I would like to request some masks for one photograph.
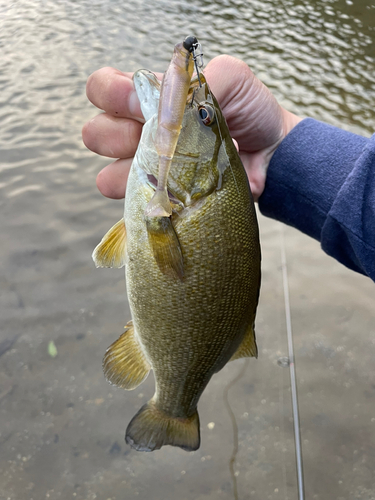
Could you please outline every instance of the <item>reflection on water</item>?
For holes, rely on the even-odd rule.
[[[165,69],[175,43],[191,32],[202,42],[206,60],[224,52],[244,59],[288,109],[304,116],[311,116],[367,136],[373,132],[375,91],[373,42],[375,21],[375,6],[366,1],[334,0],[269,0],[248,2],[243,0],[130,2],[114,0],[20,0],[16,2],[0,2],[0,192],[3,272],[1,278],[2,343],[0,375],[1,448],[0,497],[21,500],[35,498],[118,499],[126,497],[173,499],[233,498],[228,463],[233,445],[229,421],[222,403],[222,389],[239,368],[234,362],[213,379],[201,402],[202,448],[192,455],[168,448],[152,455],[130,451],[123,441],[124,425],[154,390],[151,377],[141,389],[126,394],[107,386],[100,371],[101,355],[129,318],[121,272],[95,271],[90,260],[91,251],[105,231],[119,218],[123,204],[101,198],[95,188],[95,175],[107,162],[85,150],[81,142],[80,127],[96,112],[85,98],[85,83],[89,73],[107,64],[126,71],[140,68]],[[308,497],[317,499],[340,498],[373,499],[375,381],[372,369],[375,351],[372,285],[367,279],[348,272],[323,255],[314,242],[288,229],[287,237],[292,307],[301,398],[302,430]],[[261,219],[264,281],[257,327],[261,358],[250,365],[246,380],[231,389],[230,398],[239,425],[239,452],[235,466],[240,498],[296,498],[296,492],[288,374],[276,361],[286,353],[277,223]],[[54,340],[59,355],[52,359],[47,352],[48,341]]]

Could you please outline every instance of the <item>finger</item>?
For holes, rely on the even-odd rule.
[[[105,111],[109,114],[115,117],[120,117],[137,119],[144,123],[143,116],[141,110],[139,100],[135,91],[132,79],[132,73],[124,73],[114,68],[106,67],[94,72],[88,79],[86,86],[86,91],[88,99],[97,107]],[[163,76],[159,73],[155,73],[159,79]]]
[[[124,198],[127,181],[131,164],[133,159],[131,157],[127,159],[120,159],[104,168],[97,176],[96,183],[99,190],[104,196],[115,199],[119,199]]]
[[[115,158],[126,158],[133,157],[137,148],[141,134],[142,126],[139,122],[125,118],[115,118],[107,113],[103,113],[98,115],[84,125],[82,132],[83,141],[87,148],[100,155]]]
[[[230,56],[223,55],[215,58],[208,64],[205,73],[209,84],[220,105],[233,137],[238,141],[241,149],[245,149],[250,152],[255,152],[271,146],[280,141],[283,134],[283,118],[281,108],[268,88],[256,77],[247,64],[240,60]]]
[[[132,73],[123,73],[116,69],[108,67],[106,67],[94,72],[88,79],[86,86],[86,93],[88,98],[95,106],[113,116],[143,119],[138,98],[137,98],[132,79]]]
[[[209,62],[204,72],[209,85],[219,104],[225,116],[225,109],[242,88],[244,84],[250,88],[255,76],[246,63],[241,60],[231,56],[225,55],[220,55]]]

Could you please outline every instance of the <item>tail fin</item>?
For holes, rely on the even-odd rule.
[[[200,444],[199,415],[197,411],[190,417],[185,419],[169,417],[157,408],[152,400],[143,406],[133,418],[127,427],[125,441],[138,451],[153,451],[159,449],[165,445],[179,446],[186,451],[193,451],[199,448]]]

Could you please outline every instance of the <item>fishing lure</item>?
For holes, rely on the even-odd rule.
[[[194,68],[196,68],[200,86],[199,68],[203,66],[203,55],[200,49],[200,45],[195,36],[189,36],[181,43],[176,44],[170,65],[165,73],[162,81],[158,112],[158,124],[155,141],[155,146],[159,159],[157,188],[154,195],[146,207],[145,213],[146,217],[168,217],[172,215],[172,210],[167,191],[167,179],[179,136],[188,93]]]

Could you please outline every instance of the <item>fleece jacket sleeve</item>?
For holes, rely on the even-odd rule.
[[[366,275],[375,280],[375,135],[370,138],[366,138],[309,118],[300,122],[286,137],[274,153],[267,172],[266,187],[259,201],[260,211],[264,214],[294,227],[320,241],[324,251],[349,268]]]

